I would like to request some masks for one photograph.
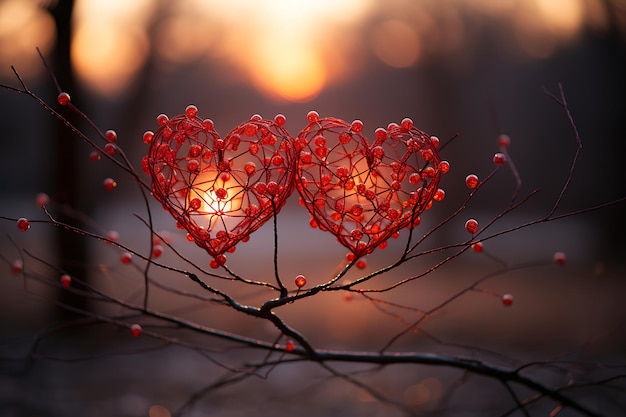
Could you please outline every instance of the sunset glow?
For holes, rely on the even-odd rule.
[[[114,96],[124,92],[134,81],[151,57],[166,70],[195,61],[203,61],[218,68],[225,80],[237,83],[248,83],[268,97],[295,102],[309,102],[328,86],[359,74],[371,56],[394,68],[405,68],[419,65],[430,57],[457,54],[464,48],[471,48],[482,27],[481,20],[495,22],[504,28],[506,48],[520,56],[543,59],[550,56],[562,46],[574,42],[584,29],[604,30],[611,24],[617,24],[619,30],[626,31],[626,17],[622,15],[610,17],[607,2],[600,0],[490,0],[408,1],[382,2],[374,0],[349,0],[338,2],[331,0],[236,0],[184,0],[162,3],[152,0],[77,0],[74,13],[73,63],[81,81],[100,94]],[[0,60],[20,67],[24,76],[36,75],[36,47],[49,54],[55,39],[53,19],[38,0],[6,0],[0,2]],[[0,74],[6,77],[8,70],[5,65]]]

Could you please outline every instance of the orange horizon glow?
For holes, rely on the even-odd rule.
[[[371,56],[394,68],[414,67],[432,56],[447,56],[471,45],[474,28],[467,23],[466,14],[506,25],[507,35],[502,42],[510,42],[517,54],[535,59],[548,58],[559,48],[572,42],[587,28],[603,31],[614,21],[626,32],[626,13],[611,19],[607,2],[600,0],[451,0],[445,2],[432,0],[383,2],[379,0],[318,0],[313,2],[309,0],[182,0],[165,4],[152,0],[77,0],[75,5],[72,62],[81,81],[99,94],[112,97],[122,94],[131,86],[151,57],[166,70],[201,58],[219,66],[225,80],[250,84],[267,97],[292,102],[310,102],[329,86],[358,74]],[[17,66],[25,77],[34,76],[43,70],[37,63],[36,46],[47,55],[55,43],[54,22],[40,0],[0,0],[0,60]],[[0,69],[0,76],[7,76],[10,67]]]

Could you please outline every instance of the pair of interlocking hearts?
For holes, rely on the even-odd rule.
[[[418,224],[420,214],[443,195],[438,186],[440,175],[448,170],[449,164],[441,160],[437,151],[438,140],[415,128],[410,118],[376,130],[372,145],[362,134],[363,123],[357,120],[349,124],[337,118],[320,118],[316,111],[308,114],[308,125],[294,138],[284,129],[285,117],[279,114],[274,120],[267,120],[255,115],[232,130],[222,139],[215,130],[211,120],[198,118],[196,106],[188,106],[185,113],[172,118],[161,114],[157,119],[160,128],[153,134],[147,131],[143,138],[151,145],[143,164],[144,171],[151,176],[153,195],[177,221],[177,226],[188,231],[188,238],[207,251],[218,265],[225,262],[224,252],[233,251],[237,243],[248,239],[249,235],[278,213],[295,187],[312,217],[311,225],[330,232],[358,258],[372,252],[405,227],[412,228]]]

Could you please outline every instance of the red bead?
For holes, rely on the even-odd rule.
[[[479,180],[477,176],[473,174],[471,174],[467,176],[465,181],[467,186],[467,187],[472,189],[476,188],[479,182]]]
[[[553,257],[554,261],[558,264],[562,266],[563,265],[566,263],[566,257],[565,253],[561,252],[556,252]]]
[[[45,193],[38,193],[35,200],[36,201],[36,205],[41,209],[42,209],[50,203],[50,197]]]
[[[135,337],[136,337],[140,336],[142,332],[142,328],[141,325],[137,324],[134,324],[130,326],[130,328],[131,334]]]
[[[143,141],[145,144],[149,144],[151,143],[154,136],[154,133],[151,131],[145,131],[143,135]]]
[[[105,133],[105,139],[109,142],[115,142],[117,139],[117,134],[115,130],[107,130]]]
[[[72,280],[70,275],[68,274],[62,274],[59,280],[61,284],[64,288],[66,288],[70,287]]]
[[[277,114],[274,119],[274,121],[277,125],[283,127],[286,122],[286,117],[282,114]]]
[[[353,132],[354,132],[358,133],[362,131],[364,125],[362,121],[357,119],[358,120],[354,120],[351,124],[350,130]]]
[[[430,139],[432,143],[432,144],[436,149],[439,145],[440,141],[438,137],[436,136],[431,136]]]
[[[295,285],[299,288],[301,288],[305,286],[306,284],[306,278],[302,275],[298,275],[295,279]]]
[[[105,152],[109,155],[112,156],[114,156],[116,152],[116,148],[117,149],[115,145],[111,143],[107,143],[104,147]]]
[[[158,125],[161,126],[161,127],[166,125],[169,120],[169,117],[165,114],[161,114],[157,116],[156,120]]]
[[[263,120],[262,116],[258,114],[255,114],[251,116],[250,120],[253,121],[261,121]]]
[[[466,221],[465,225],[465,229],[470,233],[475,234],[478,230],[479,226],[477,221],[474,219],[470,219]]]
[[[307,115],[307,119],[311,122],[315,122],[319,121],[319,113],[315,111],[309,111]]]
[[[62,92],[58,94],[57,98],[57,102],[62,106],[67,106],[71,100],[71,98],[69,94],[65,92]]]
[[[288,340],[285,346],[285,350],[288,352],[293,352],[295,349],[295,345],[293,341],[292,340]]]
[[[163,252],[163,246],[159,245],[154,245],[153,247],[152,256],[155,258],[157,258],[161,256]]]
[[[195,172],[199,170],[200,165],[198,161],[199,160],[192,159],[188,161],[187,162],[187,167],[188,171],[193,172]]]
[[[254,175],[256,171],[256,166],[253,162],[249,162],[244,165],[244,169],[247,175],[250,176]]]
[[[131,263],[132,261],[132,254],[128,252],[123,252],[120,258],[120,259],[123,264],[127,265]]]
[[[101,158],[101,156],[99,152],[97,151],[92,151],[89,156],[90,159],[95,162],[100,160]]]
[[[381,141],[387,138],[387,131],[383,128],[377,128],[375,131],[375,136],[377,140]]]
[[[15,259],[11,265],[11,273],[14,275],[19,275],[23,270],[23,264],[22,260],[18,259]]]
[[[116,187],[117,187],[117,183],[114,179],[110,178],[106,178],[103,182],[104,188],[107,190],[111,190]]]
[[[185,114],[187,118],[192,119],[196,117],[198,112],[198,108],[194,105],[188,105],[185,110]]]
[[[367,263],[364,259],[360,259],[362,260],[357,261],[356,265],[358,269],[363,269],[367,267]]]
[[[401,123],[401,126],[406,129],[409,130],[413,128],[414,124],[411,118],[404,118]]]
[[[438,189],[435,193],[433,197],[434,200],[437,201],[442,201],[445,197],[445,191],[442,189]]]
[[[114,230],[107,232],[106,237],[107,239],[113,242],[116,242],[119,238],[119,233],[116,231]]]
[[[502,153],[496,153],[493,158],[493,161],[495,165],[501,166],[505,164],[506,162],[506,155]]]
[[[509,136],[505,134],[500,134],[497,140],[497,142],[498,146],[502,148],[507,148],[510,144],[511,140]]]
[[[17,227],[20,231],[24,232],[28,230],[30,228],[30,224],[28,219],[24,218],[19,218],[17,221]]]
[[[513,296],[510,294],[504,294],[502,297],[502,301],[503,305],[507,306],[507,307],[512,305],[513,301]]]
[[[439,164],[439,168],[440,172],[444,174],[448,172],[449,172],[450,167],[450,163],[447,161],[441,161]]]
[[[481,242],[477,242],[473,244],[472,243],[471,247],[475,252],[479,253],[483,251],[483,243]]]

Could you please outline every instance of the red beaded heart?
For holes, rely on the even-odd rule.
[[[298,156],[296,182],[302,201],[312,216],[311,225],[330,232],[357,257],[369,254],[402,228],[416,226],[423,211],[429,208],[433,199],[442,199],[443,191],[438,189],[440,175],[450,167],[446,161],[442,162],[436,149],[438,140],[413,127],[411,119],[404,119],[400,125],[392,124],[386,129],[376,129],[376,139],[371,146],[361,132],[363,125],[358,119],[351,124],[335,118],[320,118],[314,111],[308,115],[310,123],[297,137],[295,145]]]
[[[144,170],[151,176],[153,195],[176,220],[179,227],[188,231],[188,237],[214,257],[218,265],[225,262],[224,252],[233,250],[238,242],[244,240],[280,210],[293,190],[295,166],[295,153],[293,147],[293,140],[282,126],[286,120],[280,114],[274,121],[264,120],[257,115],[237,126],[222,139],[215,130],[211,120],[198,118],[196,106],[188,106],[186,113],[172,118],[162,115],[157,118],[159,128],[153,135],[147,131],[143,139],[151,144],[148,154],[144,159]]]

